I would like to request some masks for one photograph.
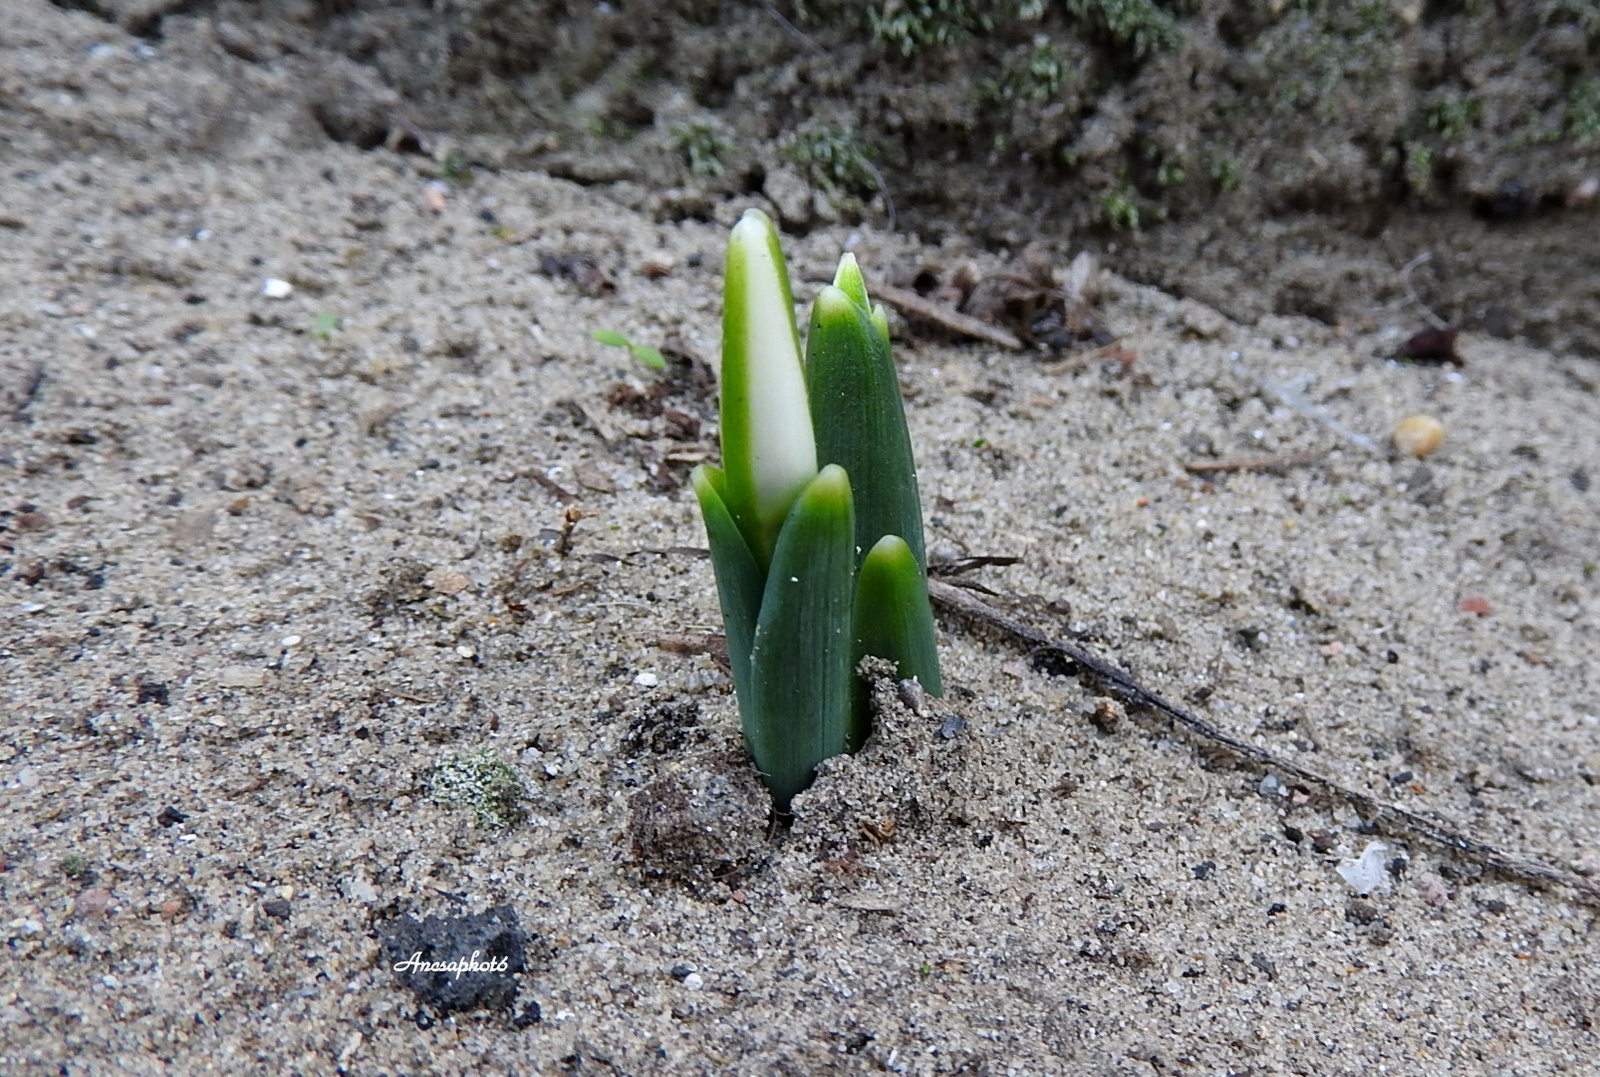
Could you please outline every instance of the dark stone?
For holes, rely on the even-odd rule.
[[[286,920],[290,919],[292,908],[290,902],[283,899],[271,899],[263,902],[261,907],[264,914],[275,919]]]
[[[1053,677],[1070,677],[1076,674],[1076,665],[1061,652],[1053,648],[1046,647],[1035,651],[1030,658],[1030,664],[1032,671]]]
[[[169,704],[169,687],[166,683],[156,682],[139,683],[137,694],[137,704],[156,703],[164,706]]]
[[[540,1004],[534,1000],[530,1000],[521,1011],[512,1020],[513,1027],[520,1030],[542,1022],[542,1010]]]
[[[156,820],[164,829],[186,821],[189,816],[174,807],[169,805],[161,810],[156,816]]]
[[[515,910],[505,904],[477,914],[460,917],[428,917],[420,922],[408,915],[377,926],[384,961],[400,983],[415,992],[420,1006],[439,1014],[481,1008],[511,1010],[519,987],[516,976],[526,970],[527,936],[519,926]],[[411,962],[421,965],[473,962],[478,967],[459,972],[412,967]]]

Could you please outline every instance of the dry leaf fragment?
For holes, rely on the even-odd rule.
[[[873,290],[873,294],[909,317],[927,321],[958,334],[987,341],[1012,350],[1021,350],[1024,345],[1015,334],[924,298],[915,292],[886,285],[878,285]]]
[[[580,484],[590,490],[602,493],[614,493],[616,489],[615,482],[602,470],[593,464],[585,463],[577,465],[574,469],[574,475]]]
[[[424,584],[433,590],[445,595],[454,595],[471,586],[471,579],[466,574],[440,566],[430,570],[423,579]]]

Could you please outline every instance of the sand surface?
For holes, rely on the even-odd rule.
[[[1600,1010],[1597,907],[1565,889],[1536,890],[1401,834],[1369,834],[1351,809],[1140,715],[1093,725],[1096,692],[980,626],[941,620],[949,699],[888,717],[880,744],[828,767],[788,831],[770,837],[759,811],[708,813],[725,865],[634,843],[662,796],[738,805],[745,785],[730,682],[703,647],[719,616],[687,468],[715,454],[715,395],[687,380],[652,398],[655,376],[588,336],[601,327],[717,362],[721,248],[734,203],[716,221],[655,225],[646,192],[501,171],[433,190],[418,158],[327,144],[296,112],[292,70],[241,89],[215,72],[204,32],[151,49],[96,21],[28,1],[0,31],[6,197],[0,209],[0,651],[6,734],[0,746],[0,1067],[8,1073],[1495,1073],[1592,1072]],[[1418,316],[1378,309],[1348,329],[1284,320],[1252,327],[1108,276],[1101,317],[1134,360],[1077,363],[909,336],[898,344],[935,559],[1010,554],[1019,563],[969,574],[1016,616],[1081,640],[1225,728],[1353,786],[1456,821],[1487,841],[1599,873],[1600,365],[1488,339],[1464,338],[1461,370],[1386,361]],[[389,969],[379,938],[396,917],[459,916],[510,905],[529,941],[513,1007],[431,1014]],[[844,226],[787,241],[803,305],[849,246],[874,281],[995,256]],[[487,751],[526,782],[521,822],[498,830],[440,802],[439,765]],[[1444,422],[1444,445],[1422,464],[1388,447],[1395,422],[1417,411]],[[1375,840],[1389,844],[1387,886],[1361,899],[1335,869]],[[1277,470],[1191,475],[1185,460],[1320,452]],[[226,131],[183,129],[183,95],[232,116]]]

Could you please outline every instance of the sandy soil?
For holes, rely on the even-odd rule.
[[[408,157],[325,144],[296,102],[293,70],[228,84],[203,32],[150,49],[93,20],[27,1],[0,28],[7,195],[0,217],[0,581],[6,733],[0,752],[1,1060],[7,1073],[1151,1073],[1582,1073],[1593,1065],[1600,1005],[1595,905],[1484,873],[1446,850],[1366,831],[1353,812],[1140,716],[1094,726],[1095,693],[976,626],[942,621],[950,696],[927,715],[893,714],[878,746],[829,766],[788,832],[770,837],[757,813],[710,815],[738,873],[693,886],[706,860],[635,848],[650,796],[675,789],[736,801],[742,780],[730,683],[695,642],[717,629],[716,601],[686,468],[715,449],[714,397],[687,381],[650,404],[654,376],[588,339],[600,327],[716,360],[722,223],[652,224],[642,188],[586,189],[538,174],[488,173],[440,192]],[[935,558],[1015,554],[1020,562],[975,575],[1013,613],[1083,640],[1238,735],[1506,846],[1600,872],[1599,496],[1600,370],[1593,362],[1470,337],[1462,370],[1390,362],[1414,316],[1374,310],[1372,335],[1279,319],[1245,331],[1209,309],[1110,279],[1102,317],[1137,360],[1066,367],[980,345],[899,343]],[[378,941],[395,917],[459,916],[510,905],[529,941],[513,1008],[422,1014]],[[868,230],[821,229],[789,246],[802,303],[848,245],[878,280],[970,255]],[[439,765],[486,749],[526,782],[520,823],[496,830],[437,800]],[[1446,424],[1444,446],[1422,465],[1387,448],[1396,420],[1422,410]],[[1391,845],[1392,885],[1361,899],[1335,869],[1377,839]],[[1206,477],[1184,471],[1186,459],[1320,451],[1315,463]],[[216,102],[217,127],[184,127],[181,101]]]

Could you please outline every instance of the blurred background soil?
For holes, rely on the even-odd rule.
[[[1407,295],[1396,271],[1428,252],[1414,287],[1443,318],[1466,328],[1584,355],[1600,355],[1600,244],[1594,214],[1600,170],[1600,0],[762,0],[582,0],[55,0],[113,21],[154,43],[202,23],[243,66],[302,68],[318,120],[332,138],[365,147],[396,141],[458,167],[523,165],[623,194],[661,220],[709,217],[716,202],[734,192],[768,197],[791,233],[842,218],[889,219],[933,242],[957,233],[1013,250],[1032,240],[1100,248],[1117,271],[1250,322],[1270,313],[1356,323]],[[227,137],[210,122],[174,138]]]

